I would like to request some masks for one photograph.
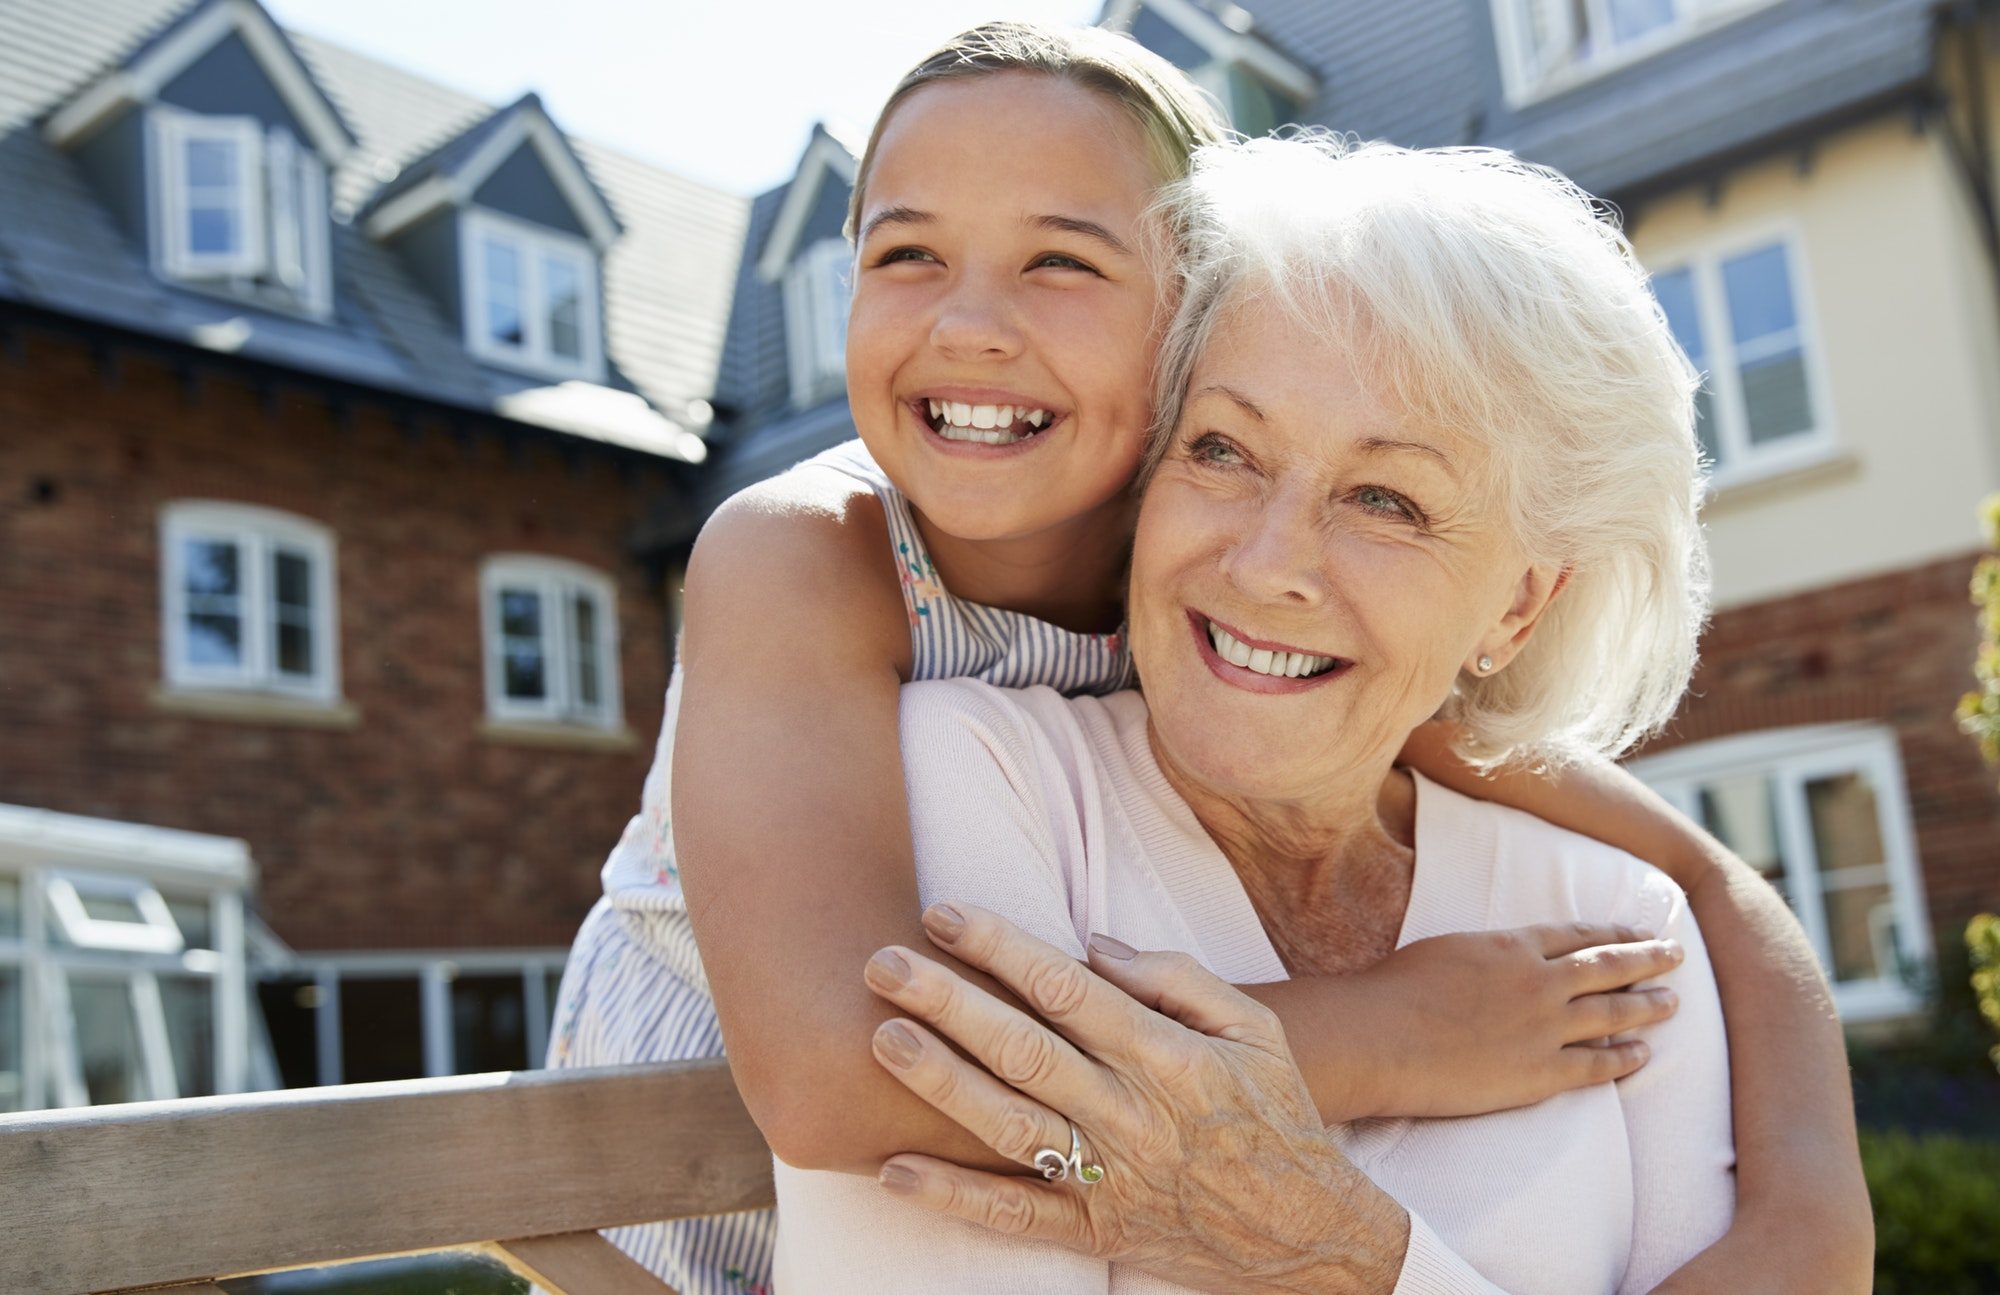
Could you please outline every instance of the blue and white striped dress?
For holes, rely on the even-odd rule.
[[[558,997],[548,1062],[551,1067],[578,1067],[714,1057],[723,1052],[714,1006],[693,938],[674,862],[669,815],[673,734],[680,704],[681,678],[677,668],[668,689],[664,723],[638,815],[631,819],[602,871],[604,891],[575,940]],[[971,677],[1002,687],[1050,686],[1066,693],[1106,694],[1133,686],[1134,678],[1122,634],[1085,636],[1021,614],[956,599],[941,587],[906,500],[856,440],[828,450],[794,470],[835,470],[868,485],[881,500],[912,627],[912,680]],[[612,1241],[683,1295],[761,1295],[768,1290],[775,1227],[771,1210],[607,1230]]]

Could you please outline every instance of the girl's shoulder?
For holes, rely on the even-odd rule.
[[[908,656],[908,634],[883,501],[866,481],[809,462],[740,490],[715,510],[702,527],[690,556],[686,575],[690,626],[695,623],[693,605],[699,593],[710,606],[725,605],[739,611],[751,611],[773,631],[796,626],[822,635],[849,629],[896,646],[899,657]]]

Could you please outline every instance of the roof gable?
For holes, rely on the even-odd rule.
[[[388,239],[445,207],[469,205],[496,174],[522,165],[516,155],[529,150],[574,218],[576,225],[602,254],[624,231],[608,202],[537,97],[532,93],[483,119],[408,166],[369,202],[363,214],[369,235]]]
[[[756,266],[760,277],[766,283],[779,279],[797,251],[811,216],[818,205],[821,189],[830,173],[843,186],[853,186],[857,171],[856,155],[822,124],[817,124],[774,219]]]
[[[116,67],[88,83],[46,117],[43,135],[59,148],[75,145],[130,108],[158,102],[163,91],[211,55],[230,60],[250,59],[314,149],[331,166],[337,166],[355,145],[355,138],[287,38],[256,0],[203,0],[134,50]]]

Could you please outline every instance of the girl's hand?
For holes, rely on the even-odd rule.
[[[1449,935],[1416,941],[1354,976],[1347,1028],[1372,1041],[1365,1057],[1346,1053],[1356,1068],[1348,1086],[1353,1094],[1346,1118],[1468,1116],[1528,1105],[1569,1090],[1622,1078],[1643,1067],[1650,1053],[1642,1040],[1606,1041],[1671,1016],[1678,1002],[1672,989],[1631,987],[1675,969],[1685,956],[1677,942],[1645,939],[1632,929],[1579,923]]]
[[[1081,1137],[1080,1167],[1101,1166],[1102,1178],[1070,1172],[1062,1182],[984,1173],[925,1156],[899,1155],[881,1169],[882,1185],[914,1203],[1010,1234],[1039,1238],[1209,1290],[1387,1292],[1395,1287],[1409,1236],[1409,1216],[1343,1157],[1327,1135],[1273,1013],[1180,954],[1137,954],[1115,941],[1093,937],[1088,967],[980,908],[939,904],[923,919],[933,942],[1007,986],[1049,1025],[998,1001],[931,959],[897,946],[878,951],[866,968],[874,992],[948,1036],[980,1064],[969,1063],[914,1020],[890,1020],[875,1032],[877,1060],[913,1091],[1010,1160],[1031,1168],[1044,1148],[1069,1157],[1072,1120]]]

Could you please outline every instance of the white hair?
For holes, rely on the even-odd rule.
[[[1459,754],[1481,767],[1623,753],[1670,718],[1691,676],[1708,597],[1707,557],[1699,526],[1700,454],[1692,423],[1697,375],[1674,339],[1625,237],[1589,197],[1563,176],[1491,149],[1413,150],[1316,134],[1209,146],[1196,153],[1194,171],[1163,202],[1184,258],[1184,292],[1160,353],[1156,428],[1146,476],[1167,451],[1198,356],[1230,305],[1260,294],[1343,355],[1408,417],[1473,438],[1489,450],[1493,494],[1530,562],[1560,567],[1568,577],[1521,654],[1487,678],[1463,675],[1441,714],[1460,723]]]

